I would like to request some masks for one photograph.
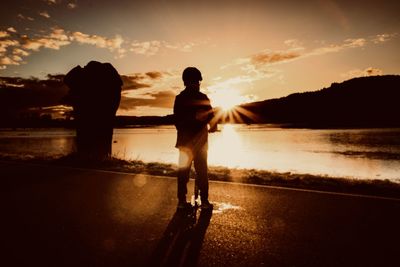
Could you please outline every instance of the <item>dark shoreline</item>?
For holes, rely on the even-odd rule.
[[[387,179],[382,180],[374,179],[369,180],[334,177],[322,176],[308,174],[282,173],[251,169],[233,169],[225,167],[209,166],[209,179],[211,180],[273,186],[334,192],[339,193],[346,193],[384,197],[396,198],[400,199],[400,181],[398,182]],[[145,163],[141,161],[130,161],[113,158],[101,162],[87,161],[80,161],[73,155],[63,157],[54,159],[45,158],[25,159],[19,159],[1,156],[0,160],[52,165],[93,169],[122,172],[137,174],[143,174],[172,177],[176,177],[178,167],[174,164],[156,163]],[[191,178],[196,177],[192,169]]]
[[[219,123],[219,125],[226,125],[224,124],[235,125],[260,126],[261,125],[266,126],[271,128],[294,129],[326,130],[338,130],[342,129],[345,130],[356,129],[354,130],[363,129],[396,129],[400,128],[400,124],[389,124],[379,125],[373,124],[369,125],[367,124],[351,125],[329,124],[320,124],[298,123],[279,123],[263,122],[261,123]],[[53,125],[24,125],[12,126],[0,127],[0,131],[12,131],[34,129],[58,129],[75,130],[74,125],[62,124],[57,124]],[[175,124],[148,124],[145,123],[141,124],[137,124],[119,125],[114,127],[114,129],[122,129],[141,128],[156,127],[169,126],[173,127]]]

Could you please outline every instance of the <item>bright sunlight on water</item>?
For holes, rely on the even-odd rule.
[[[325,130],[303,129],[285,129],[276,127],[272,125],[228,125],[219,125],[220,131],[209,135],[209,165],[236,168],[250,168],[281,172],[303,173],[341,177],[350,177],[366,179],[391,179],[400,182],[400,129],[329,129]],[[129,160],[140,160],[148,162],[178,163],[178,152],[175,147],[176,131],[173,126],[160,126],[123,129],[114,129],[113,153],[116,157]],[[37,130],[0,131],[0,153],[4,155],[33,158],[46,156],[55,157],[68,154],[74,149],[74,132],[70,130],[54,129],[41,129]]]

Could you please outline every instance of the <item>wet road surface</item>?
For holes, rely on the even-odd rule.
[[[210,199],[214,204],[214,210],[210,212],[197,209],[184,213],[176,212],[176,179],[170,178],[50,166],[32,165],[9,162],[0,162],[2,216],[0,225],[2,245],[0,262],[1,266],[247,266],[400,266],[400,200],[336,194],[219,182],[210,182]],[[193,187],[192,180],[188,186],[190,192]]]

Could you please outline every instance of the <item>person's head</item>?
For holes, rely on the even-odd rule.
[[[193,67],[188,67],[183,71],[182,76],[182,77],[184,84],[187,88],[199,90],[200,88],[200,81],[202,81],[202,77],[201,73],[197,68]]]

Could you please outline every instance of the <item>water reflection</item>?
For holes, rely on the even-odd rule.
[[[178,153],[175,147],[176,137],[176,132],[174,127],[170,126],[162,126],[158,127],[139,128],[125,129],[115,129],[113,139],[114,137],[113,148],[112,146],[113,155],[119,158],[130,160],[141,160],[147,162],[154,162],[177,163],[178,157]]]
[[[227,166],[232,167],[238,167],[243,166],[243,162],[246,158],[242,152],[243,150],[243,145],[242,138],[236,130],[233,125],[225,125],[219,128],[222,128],[220,132],[214,133],[209,142],[209,162],[215,165]]]
[[[239,168],[251,168],[282,172],[305,173],[321,175],[375,179],[400,179],[400,129],[347,129],[330,130],[286,129],[278,128],[268,125],[221,125],[221,131],[209,135],[209,165]],[[178,163],[178,150],[174,147],[176,139],[176,129],[172,126],[157,127],[122,129],[115,129],[114,133],[113,154],[117,157],[130,160],[142,160],[146,162]],[[73,131],[58,129],[48,129],[45,130],[0,131],[0,154],[5,155],[20,155],[32,157],[57,156],[70,153],[74,149],[73,144],[74,136]]]
[[[221,132],[209,135],[209,165],[237,168],[251,168],[282,172],[305,173],[330,176],[375,179],[399,179],[400,167],[400,129],[374,129],[338,130],[283,129],[259,125],[252,126],[239,125],[222,125]],[[164,128],[130,129],[137,133],[133,136],[125,129],[115,135],[121,141],[114,149],[128,151],[138,159],[146,161],[158,161],[170,163],[177,163],[177,151],[173,146],[175,142],[176,134],[174,127],[162,127]]]
[[[0,155],[21,158],[53,157],[58,157],[66,155],[74,151],[75,146],[74,141],[74,132],[69,130],[61,129],[37,129],[33,130],[5,131],[0,131]]]

